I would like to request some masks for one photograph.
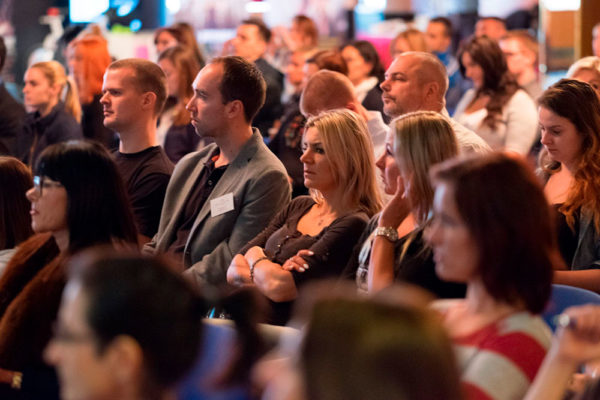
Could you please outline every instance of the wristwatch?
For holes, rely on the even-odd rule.
[[[382,236],[392,243],[395,243],[398,239],[398,234],[396,229],[392,227],[377,227],[375,230],[375,236]]]

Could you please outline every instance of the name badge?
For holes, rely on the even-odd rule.
[[[214,199],[210,201],[211,211],[211,217],[215,217],[230,211],[234,210],[234,206],[233,193],[229,193]]]

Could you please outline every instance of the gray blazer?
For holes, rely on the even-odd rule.
[[[244,245],[261,232],[271,219],[276,214],[290,201],[291,189],[284,166],[265,145],[259,132],[254,130],[253,135],[243,147],[237,157],[227,168],[201,209],[193,225],[184,250],[184,264],[187,269],[184,273],[199,286],[224,284],[226,280],[226,271],[233,257]],[[181,214],[188,196],[210,156],[217,146],[213,143],[198,152],[189,154],[178,162],[168,185],[157,234],[144,248],[144,252],[153,254],[166,252],[175,239]],[[234,210],[212,217],[210,201],[230,193],[234,194]]]

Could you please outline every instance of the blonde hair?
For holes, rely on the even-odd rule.
[[[371,216],[378,212],[381,208],[381,202],[375,176],[373,150],[370,137],[368,133],[366,123],[354,113],[345,109],[337,109],[324,112],[307,120],[306,129],[314,128],[318,131],[335,180],[339,187],[344,189],[345,206],[349,209],[358,209]],[[311,196],[318,202],[322,202],[322,194],[316,190],[311,189]]]
[[[594,72],[600,76],[600,58],[595,56],[587,56],[589,57],[584,57],[574,62],[569,68],[566,75],[567,78],[571,78],[581,70],[588,70]]]
[[[396,44],[399,39],[404,39],[407,43],[409,45],[410,51],[428,52],[425,38],[425,34],[419,30],[412,28],[410,28],[400,33],[391,41],[390,46],[390,52],[393,56],[397,55],[396,48]]]
[[[81,107],[78,99],[77,88],[72,78],[68,77],[63,66],[56,61],[45,61],[36,63],[30,66],[29,69],[35,68],[41,71],[51,86],[59,85],[61,89],[61,93],[59,96],[59,100],[63,102],[66,109],[76,120],[79,123],[81,119]]]
[[[401,116],[393,120],[390,125],[395,137],[395,156],[396,162],[401,171],[405,168],[410,171],[411,177],[409,194],[415,218],[421,227],[427,222],[432,207],[434,192],[429,177],[429,170],[433,165],[454,157],[458,154],[458,147],[455,133],[447,118],[438,113],[430,111],[418,111]]]

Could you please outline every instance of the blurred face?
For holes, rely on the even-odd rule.
[[[317,72],[319,71],[317,64],[311,62],[307,62],[304,64],[303,71],[303,84],[306,84],[311,77]]]
[[[600,74],[594,70],[588,69],[579,69],[571,78],[590,84],[592,86],[598,97],[600,100]]]
[[[23,87],[24,101],[25,105],[28,111],[36,111],[43,115],[48,114],[57,103],[60,89],[57,85],[51,85],[49,81],[39,68],[29,68],[26,72],[24,78],[24,89]]]
[[[351,46],[347,46],[342,49],[341,55],[348,67],[348,76],[352,83],[356,86],[368,77],[373,67],[372,63],[367,63],[364,59],[360,53],[355,47]]]
[[[292,44],[292,50],[302,48],[307,40],[307,38],[297,22],[293,22],[289,30],[289,38]]]
[[[253,62],[262,56],[266,50],[266,44],[259,34],[259,29],[256,25],[250,24],[241,24],[237,30],[236,37],[231,41],[234,49],[234,55],[242,57],[251,62]]]
[[[45,351],[45,360],[56,368],[60,382],[61,396],[62,400],[99,400],[119,398],[118,380],[106,348],[101,354],[98,350],[95,337],[85,318],[87,307],[87,299],[78,283],[69,283],[65,289],[58,315],[56,330]]]
[[[480,37],[485,35],[491,39],[498,41],[506,34],[506,28],[502,22],[491,19],[482,19],[477,22],[475,28],[475,36]]]
[[[70,75],[73,76],[78,86],[80,86],[84,76],[85,67],[84,62],[84,57],[81,50],[79,46],[70,46],[67,50],[67,61]]]
[[[442,183],[436,187],[434,198],[434,217],[430,226],[427,231],[427,239],[433,248],[436,273],[442,280],[457,282],[468,282],[477,277],[478,253],[477,246],[469,230],[459,213],[455,201],[454,188],[446,183]]]
[[[394,134],[390,128],[386,136],[386,143],[385,150],[376,161],[376,166],[380,171],[384,186],[385,193],[391,195],[395,194],[397,189],[397,180],[400,175],[399,169],[394,157]]]
[[[596,57],[600,56],[600,26],[596,25],[593,29],[592,34],[592,45],[593,53]]]
[[[304,164],[304,183],[307,188],[314,189],[324,192],[330,191],[336,188],[336,184],[328,157],[326,155],[319,131],[316,128],[312,127],[305,131],[302,145],[303,149],[303,153],[299,160]]]
[[[517,77],[518,77],[525,72],[534,68],[535,59],[535,55],[521,44],[519,40],[511,38],[509,39],[504,39],[499,42],[499,45],[506,58],[508,68],[511,73]]]
[[[484,83],[484,72],[480,65],[475,63],[472,59],[468,52],[464,52],[462,56],[462,62],[465,69],[465,76],[472,81],[475,88],[478,89],[482,88]]]
[[[383,92],[382,98],[384,105],[383,109],[385,114],[391,117],[396,117],[414,111],[421,110],[425,101],[426,90],[420,82],[418,77],[419,61],[408,54],[407,56],[398,56],[392,63],[386,72],[384,81],[380,86]]]
[[[577,130],[574,124],[566,118],[560,116],[545,107],[539,107],[539,123],[542,136],[541,142],[548,152],[552,160],[565,164],[570,169],[577,163],[581,156],[582,150],[582,136]]]
[[[412,51],[412,49],[409,43],[406,39],[402,38],[398,38],[394,43],[394,47],[392,49],[391,54],[392,52],[392,57],[395,57],[403,53],[407,52]]]
[[[54,181],[46,176],[41,177],[37,176],[34,179],[34,187],[27,191],[26,195],[31,204],[31,208],[30,212],[32,221],[32,228],[35,233],[39,233],[50,232],[55,233],[68,231],[67,212],[68,197],[67,192],[63,185],[59,182]]]
[[[167,48],[176,46],[178,43],[176,38],[167,31],[162,31],[158,36],[155,43],[156,49],[157,54],[159,54]]]
[[[167,86],[168,96],[174,97],[178,97],[179,85],[179,73],[172,62],[168,59],[164,58],[157,62],[165,74],[167,79]]]
[[[108,69],[104,76],[102,91],[102,96],[99,102],[103,105],[104,119],[104,126],[117,132],[121,133],[128,130],[135,124],[139,122],[140,114],[142,110],[142,93],[135,86],[133,82],[133,76],[134,72],[128,68],[121,68],[117,69]]]
[[[437,22],[430,22],[427,27],[425,39],[427,44],[428,50],[431,52],[439,52],[441,53],[446,51],[450,45],[451,41],[450,36],[446,36],[446,27],[443,23]]]
[[[299,52],[293,52],[291,56],[288,64],[286,68],[286,76],[288,81],[296,88],[300,89],[302,85],[304,77],[304,64],[305,58],[303,53]]]
[[[193,83],[194,94],[185,108],[191,113],[191,122],[199,136],[206,137],[217,137],[223,131],[226,106],[223,102],[222,96],[219,89],[223,74],[223,68],[221,64],[208,64],[198,74]]]

